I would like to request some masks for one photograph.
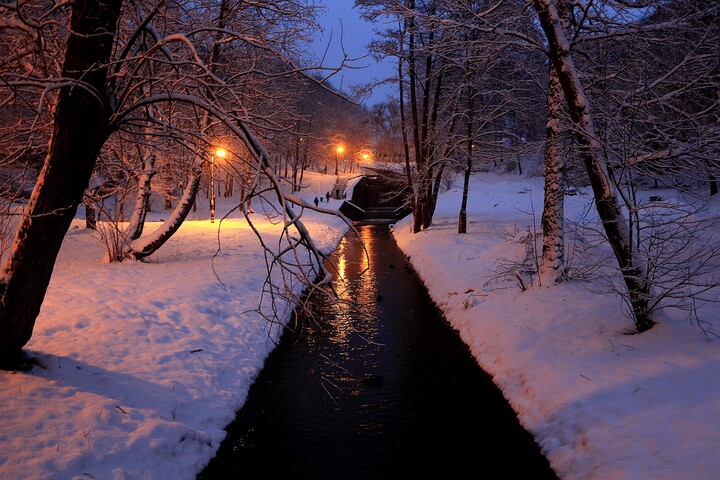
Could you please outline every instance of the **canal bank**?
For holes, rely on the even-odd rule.
[[[467,472],[501,472],[499,477],[556,478],[530,435],[519,425],[517,418],[489,376],[482,371],[462,341],[437,310],[385,224],[359,226],[360,239],[348,233],[333,256],[340,296],[358,302],[359,309],[349,309],[345,303],[320,302],[316,305],[318,321],[291,322],[251,389],[247,400],[214,459],[197,479],[231,478],[232,474],[276,478],[344,478],[401,478],[416,475],[456,478]],[[366,257],[360,238],[367,248]]]

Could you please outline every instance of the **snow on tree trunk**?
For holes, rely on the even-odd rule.
[[[151,191],[151,180],[155,173],[154,167],[155,161],[155,156],[151,154],[143,161],[143,170],[138,179],[138,188],[136,202],[128,226],[125,231],[126,238],[131,242],[141,237],[144,227],[145,219],[148,212],[148,208]]]
[[[202,164],[198,161],[193,166],[181,199],[167,219],[158,229],[148,236],[136,239],[130,243],[130,248],[127,256],[137,259],[142,259],[156,252],[180,227],[185,219],[192,209],[200,184],[202,173]]]
[[[412,170],[410,162],[410,151],[407,130],[407,124],[405,110],[405,101],[403,67],[403,57],[402,54],[398,57],[398,78],[400,126],[403,145],[403,152],[405,167],[405,174],[407,179],[408,199],[412,201],[413,213],[413,218],[415,218],[415,190],[413,180]],[[402,53],[404,46],[404,34],[400,39],[400,48]]]
[[[540,267],[540,278],[542,284],[548,285],[556,282],[562,273],[564,266],[564,162],[561,151],[562,135],[562,127],[561,123],[563,103],[563,92],[557,75],[551,66],[548,96],[548,107],[546,131],[546,140],[544,156],[545,176],[544,206],[541,220],[543,236],[543,243]]]
[[[46,292],[60,247],[87,187],[98,154],[108,135],[108,107],[103,101],[107,70],[122,0],[75,0],[71,14],[70,29],[63,67],[63,77],[75,80],[73,85],[63,87],[59,92],[48,153],[29,202],[20,221],[12,249],[2,268],[0,283],[0,365],[7,366],[20,361],[22,348],[30,338]]]
[[[444,156],[443,159],[438,166],[437,172],[435,174],[430,202],[431,206],[430,219],[434,217],[435,210],[442,182],[444,172],[448,162],[445,160],[446,156]]]
[[[544,157],[545,178],[544,205],[541,222],[542,226],[543,240],[542,253],[539,271],[541,284],[550,285],[556,282],[562,274],[564,269],[564,160],[562,156],[562,148],[563,128],[562,121],[564,105],[564,94],[558,75],[554,67],[550,65],[548,91],[546,134]],[[563,30],[567,30],[567,19],[570,12],[567,8],[562,12]]]
[[[580,153],[593,190],[596,208],[604,229],[605,234],[618,262],[624,280],[637,329],[642,332],[652,327],[654,323],[648,314],[649,286],[641,268],[634,262],[626,220],[622,212],[616,190],[607,171],[606,163],[600,152],[592,117],[592,110],[572,58],[568,40],[563,30],[560,15],[555,0],[534,0],[534,6],[538,14],[541,26],[547,38],[550,59],[557,73],[567,101],[570,117],[575,124]]]

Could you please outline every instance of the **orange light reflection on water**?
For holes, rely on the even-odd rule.
[[[359,229],[360,238],[350,235],[343,239],[334,255],[337,274],[336,286],[339,297],[339,301],[334,304],[331,309],[333,335],[329,336],[330,341],[344,347],[345,355],[352,355],[353,351],[351,340],[358,340],[358,334],[369,341],[376,331],[373,322],[378,309],[377,300],[377,287],[374,270],[375,264],[372,260],[373,255],[372,234],[366,225]],[[363,248],[364,242],[367,253]]]

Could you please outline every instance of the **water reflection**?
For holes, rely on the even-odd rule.
[[[421,283],[409,268],[386,227],[374,225],[359,226],[360,238],[366,240],[369,256],[365,257],[360,240],[349,234],[338,249],[335,259],[341,302],[332,302],[320,298],[316,306],[320,322],[307,321],[286,332],[251,389],[245,407],[240,412],[216,458],[198,479],[269,478],[322,480],[326,479],[463,478],[471,470],[485,477],[487,472],[503,472],[501,478],[556,479],[531,438],[519,425],[514,414],[488,376],[482,372],[457,335],[438,314]]]
[[[374,375],[370,372],[378,365],[375,356],[381,346],[376,340],[378,329],[378,292],[375,268],[377,264],[374,257],[374,246],[371,241],[374,227],[365,225],[358,227],[359,236],[351,234],[343,239],[335,255],[335,263],[338,276],[336,287],[339,299],[319,306],[328,329],[327,341],[334,346],[329,348],[333,353],[325,356],[322,365],[322,379],[327,390],[335,390],[339,394],[349,393],[354,396],[358,394],[358,380],[348,373],[350,368],[361,368],[365,375]]]
[[[337,252],[337,261],[336,265],[337,275],[337,279],[340,281],[344,281],[347,279],[346,270],[346,258],[347,256],[345,250],[347,240],[344,238],[338,247]]]

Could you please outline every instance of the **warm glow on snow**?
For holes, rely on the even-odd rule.
[[[229,420],[241,406],[280,329],[254,313],[266,274],[266,258],[241,212],[214,225],[207,223],[208,204],[205,200],[150,262],[103,263],[103,246],[78,218],[66,236],[28,352],[43,365],[25,373],[0,372],[0,478],[137,478],[136,471],[148,478],[192,478],[215,453]],[[432,228],[413,235],[411,217],[397,222],[391,233],[426,285],[430,295],[517,412],[520,420],[535,436],[561,478],[606,479],[717,478],[720,458],[709,453],[718,443],[717,426],[710,419],[720,416],[720,383],[717,378],[720,350],[679,312],[667,311],[661,323],[643,335],[626,335],[630,324],[616,295],[591,291],[592,283],[576,281],[521,292],[512,279],[498,277],[498,258],[521,259],[526,255],[525,233],[534,220],[526,214],[544,191],[541,176],[479,174],[471,177],[468,235],[454,233],[462,188],[453,188],[440,194]],[[348,227],[338,219],[306,210],[302,217],[320,248],[329,254]],[[359,281],[368,299],[387,294],[365,272],[359,279],[342,256],[342,243],[334,273],[341,281]],[[307,203],[331,190],[338,178],[306,171],[307,188],[298,195]],[[598,222],[596,217],[587,218],[588,188],[566,198],[567,218]],[[271,246],[285,225],[256,213],[251,219]],[[336,333],[337,342],[346,342],[359,332],[358,325],[344,322]],[[703,318],[720,318],[718,304],[705,304],[698,309]],[[228,211],[238,202],[238,191],[233,198],[218,197],[219,210]],[[390,268],[380,251],[368,251],[377,268]],[[148,213],[151,223],[162,222],[166,215],[160,206]],[[322,205],[335,210],[342,202],[330,198]],[[215,147],[207,153],[223,158]],[[350,179],[347,190],[350,196],[355,184]],[[385,309],[388,301],[371,303]]]

